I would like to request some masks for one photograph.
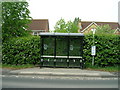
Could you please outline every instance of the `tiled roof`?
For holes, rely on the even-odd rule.
[[[99,24],[99,26],[108,24],[111,28],[111,29],[115,29],[120,28],[120,24],[119,26],[118,22],[95,22],[98,26]],[[91,21],[81,21],[82,29],[83,30],[93,22]]]
[[[49,31],[49,24],[48,19],[33,19],[31,23],[29,25],[29,30],[44,30]]]
[[[91,24],[92,22],[83,21],[81,22],[82,28],[83,31],[87,26]]]

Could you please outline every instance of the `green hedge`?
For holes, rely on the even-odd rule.
[[[3,43],[2,54],[3,54],[2,61],[3,64],[34,64],[39,63],[40,53],[40,37],[34,36],[26,36],[28,37],[23,37],[15,38]]]
[[[2,63],[5,64],[35,64],[39,64],[40,56],[40,40],[39,36],[30,36],[26,37],[23,37],[15,38],[3,43],[2,52],[3,57],[2,58]],[[107,35],[103,34],[101,35],[95,35],[95,41],[96,49],[95,64],[97,66],[112,66],[120,63],[120,53],[119,48],[120,36],[116,35]],[[92,35],[88,34],[90,35],[85,35],[84,42],[84,57],[86,64],[86,66],[91,66],[92,61],[91,48],[93,41],[92,43],[93,38]]]
[[[95,61],[95,65],[98,66],[102,66],[100,67],[107,66],[114,66],[119,64],[120,62],[120,53],[119,48],[120,36],[116,35],[108,34],[101,34],[103,35],[99,34],[101,35],[95,35],[95,42],[96,50]],[[87,35],[85,35],[84,44],[84,57],[86,61],[86,65],[89,66],[91,66],[92,61],[91,48],[92,44],[93,46],[93,35],[91,34]]]

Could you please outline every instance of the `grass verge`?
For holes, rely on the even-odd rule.
[[[114,66],[102,67],[90,66],[92,67],[88,67],[85,69],[90,70],[100,71],[113,72],[118,72],[118,66]]]
[[[118,66],[115,66],[103,67],[90,66],[86,68],[85,69],[85,70],[89,70],[100,71],[113,72],[118,72]],[[20,65],[10,65],[4,64],[0,64],[0,68],[10,69],[14,69],[14,70],[18,69],[31,68],[35,67],[35,66],[30,64]]]
[[[0,64],[0,68],[9,69],[14,69],[14,70],[18,69],[31,68],[35,67],[35,66],[30,64],[20,65],[10,65],[4,64]]]

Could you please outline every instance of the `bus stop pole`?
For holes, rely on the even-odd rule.
[[[95,39],[94,41],[95,37],[94,37],[96,29],[92,29],[93,33],[93,40],[92,53],[92,57],[93,55],[92,60],[92,66],[94,66],[94,62],[95,58],[94,55],[95,57],[95,49],[96,51],[95,44]]]
[[[93,57],[92,57],[92,66],[94,66],[94,55],[92,55]],[[93,33],[93,46],[94,46],[94,33]],[[94,32],[94,31],[93,31]]]
[[[92,66],[94,66],[94,56],[93,54],[92,62]]]

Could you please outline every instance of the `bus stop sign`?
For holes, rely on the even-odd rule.
[[[94,56],[96,55],[96,46],[92,46],[91,49],[91,55]]]

